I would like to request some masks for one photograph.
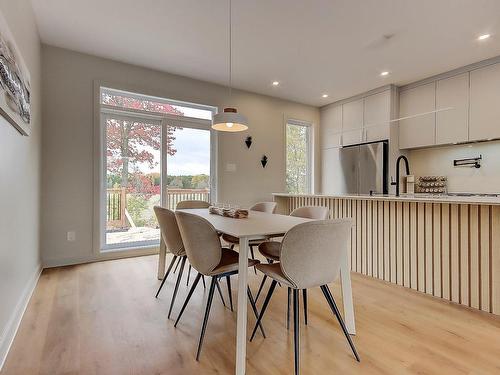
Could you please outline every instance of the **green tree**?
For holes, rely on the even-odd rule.
[[[299,125],[287,124],[286,139],[286,188],[289,193],[295,193],[297,194],[308,193],[308,187],[309,183],[308,178],[308,151],[309,146],[308,133],[308,127]]]

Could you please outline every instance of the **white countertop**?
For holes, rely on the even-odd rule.
[[[500,197],[474,196],[463,196],[443,195],[417,194],[410,195],[402,194],[398,197],[394,195],[390,195],[376,194],[372,195],[354,194],[300,194],[278,193],[273,193],[273,196],[282,197],[318,197],[329,198],[352,199],[363,199],[387,201],[427,202],[436,203],[476,204],[491,205],[500,205]]]

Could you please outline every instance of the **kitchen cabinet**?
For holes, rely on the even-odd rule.
[[[341,147],[342,119],[342,105],[333,105],[325,108],[321,113],[321,148],[324,149],[334,147]]]
[[[436,110],[452,107],[453,109],[442,111],[436,113],[436,138],[435,145],[446,144],[468,141],[468,116],[469,94],[469,72],[448,78],[440,80],[436,82]]]
[[[322,181],[321,190],[323,194],[330,193],[336,193],[344,190],[343,183],[342,184],[343,179],[339,178],[339,175],[342,175],[342,166],[340,162],[340,148],[331,148],[322,150]]]
[[[371,142],[389,139],[389,131],[391,111],[391,96],[390,91],[384,91],[364,98],[364,142]]]
[[[363,141],[363,129],[364,103],[363,99],[356,100],[342,104],[342,127],[343,131],[342,144],[343,146],[350,145],[360,143]]]
[[[473,141],[500,138],[500,63],[488,66],[470,72],[470,112],[469,135],[469,140]]]
[[[435,144],[435,132],[436,118],[435,113],[431,113],[423,115],[423,113],[431,112],[435,110],[435,88],[436,82],[426,84],[405,90],[400,93],[400,117],[416,116],[403,120],[399,120],[399,143],[400,149],[407,149],[427,146]]]

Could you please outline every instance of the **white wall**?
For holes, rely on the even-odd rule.
[[[16,328],[17,321],[23,309],[39,270],[40,262],[39,245],[40,172],[41,130],[41,90],[40,44],[30,0],[0,0],[0,10],[5,18],[31,74],[32,98],[33,131],[30,137],[21,136],[5,119],[0,116],[0,367]]]
[[[221,107],[227,104],[227,91],[225,87],[74,52],[44,45],[42,54],[44,107],[43,162],[43,180],[42,249],[44,264],[51,265],[70,263],[92,259],[93,230],[93,133],[94,111],[93,84],[95,80],[104,81],[111,86],[162,97]],[[219,177],[218,182],[219,201],[247,205],[256,201],[272,199],[271,192],[284,191],[284,118],[289,117],[313,122],[318,136],[319,112],[317,108],[233,89],[233,104],[249,118],[250,128],[248,133],[220,135],[218,158]],[[233,173],[224,172],[226,162],[236,163],[237,171]],[[76,230],[76,242],[66,242],[67,230]],[[244,144],[244,139],[249,133],[253,138],[252,148],[248,150]],[[260,160],[263,154],[268,155],[269,161],[265,169],[261,168]],[[316,187],[319,181],[319,163],[316,163]]]
[[[448,190],[451,192],[470,192],[493,193],[500,193],[500,141],[494,141],[492,142],[477,143],[466,145],[456,145],[427,149],[413,150],[409,152],[409,157],[411,172],[417,176],[428,175],[444,175],[448,177]],[[478,157],[481,154],[483,158],[481,168],[453,167],[453,160],[463,158]]]

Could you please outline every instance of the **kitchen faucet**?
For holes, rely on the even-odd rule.
[[[400,196],[400,161],[404,159],[406,170],[406,175],[410,174],[409,166],[409,162],[406,156],[402,155],[400,155],[397,160],[396,163],[396,180],[395,182],[391,182],[391,185],[395,185],[396,187],[396,196]]]

